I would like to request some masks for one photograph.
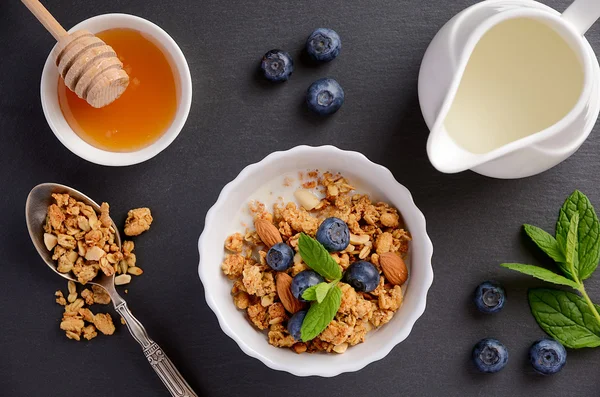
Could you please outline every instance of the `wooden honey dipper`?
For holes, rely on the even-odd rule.
[[[115,101],[125,90],[129,83],[129,77],[123,69],[123,65],[112,48],[87,30],[79,30],[69,34],[38,0],[21,0],[58,42],[53,51],[59,72],[68,88],[95,108],[101,108]]]

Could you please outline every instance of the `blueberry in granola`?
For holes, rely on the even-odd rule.
[[[276,82],[282,82],[288,80],[294,70],[293,61],[289,53],[281,50],[275,49],[269,51],[263,56],[260,67],[266,79]]]
[[[339,35],[334,30],[325,28],[317,28],[308,38],[306,44],[306,50],[310,57],[316,61],[323,62],[328,62],[334,59],[339,55],[341,48],[341,41]]]
[[[550,375],[559,372],[566,363],[567,352],[562,344],[553,339],[546,338],[537,341],[532,345],[529,351],[529,359],[535,371],[544,375]]]
[[[290,335],[297,341],[301,341],[301,329],[303,321],[308,311],[306,310],[302,310],[295,313],[288,321],[287,329]]]
[[[498,283],[491,281],[486,281],[477,287],[474,294],[474,301],[478,310],[484,313],[495,313],[501,310],[504,305],[506,296],[503,288]]]
[[[379,280],[380,278],[379,273],[375,266],[369,262],[365,261],[357,261],[350,265],[344,274],[343,281],[352,286],[356,291],[363,292],[370,292],[376,289],[379,284]]]
[[[307,107],[319,115],[327,115],[337,112],[344,102],[344,91],[338,82],[331,78],[323,78],[314,82],[308,89],[306,97]]]
[[[331,217],[324,220],[317,231],[316,238],[327,250],[331,252],[342,251],[349,246],[350,238],[350,233],[347,224],[341,219],[335,217]]]
[[[474,347],[472,353],[472,358],[476,367],[480,372],[487,373],[495,373],[503,369],[506,365],[508,361],[508,351],[502,343],[495,339],[489,338],[485,338],[478,342]]]
[[[294,297],[302,302],[308,302],[301,297],[305,290],[312,286],[320,283],[324,281],[323,277],[317,273],[311,270],[306,270],[299,273],[293,278],[291,286],[291,290]]]
[[[294,250],[285,243],[277,243],[270,248],[267,254],[266,259],[267,263],[273,270],[278,271],[284,271],[288,269],[293,263],[293,258],[295,254]]]

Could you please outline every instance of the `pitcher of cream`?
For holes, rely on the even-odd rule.
[[[600,112],[600,69],[596,55],[583,35],[600,16],[600,0],[576,0],[562,15],[554,9],[532,0],[486,0],[459,13],[438,32],[426,52],[419,75],[419,97],[422,111],[430,132],[427,147],[428,156],[435,168],[446,173],[455,173],[469,169],[487,176],[499,178],[519,178],[538,174],[556,165],[574,153],[591,132]]]

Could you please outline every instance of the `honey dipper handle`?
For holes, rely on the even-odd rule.
[[[25,5],[31,12],[42,24],[52,35],[57,41],[62,37],[69,35],[67,32],[50,13],[38,0],[21,0]]]

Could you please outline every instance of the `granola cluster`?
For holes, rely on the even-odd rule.
[[[106,276],[111,276],[116,273],[120,275],[115,278],[115,284],[127,284],[131,279],[131,275],[141,275],[144,271],[136,265],[136,257],[134,253],[134,242],[125,240],[121,248],[115,242],[115,231],[109,213],[109,203],[102,203],[99,215],[92,207],[65,194],[52,194],[55,202],[48,207],[46,222],[44,226],[44,242],[47,249],[53,253],[52,259],[57,261],[57,270],[62,273],[72,273],[82,285],[92,280],[102,271]],[[126,229],[140,233],[130,235],[137,235],[149,228],[152,220],[149,208],[142,208],[129,211],[129,216],[126,222]]]
[[[67,338],[79,341],[82,337],[87,340],[97,337],[98,331],[105,335],[112,335],[116,329],[109,313],[94,313],[84,305],[90,306],[95,303],[100,304],[106,304],[110,303],[110,298],[107,292],[99,286],[93,285],[91,290],[86,288],[81,291],[81,297],[78,297],[76,285],[73,281],[68,281],[68,294],[66,300],[61,290],[55,292],[56,302],[64,307],[64,311],[60,326],[61,330],[64,330]]]
[[[285,272],[292,277],[308,268],[298,252],[298,240],[301,232],[314,237],[321,222],[328,217],[337,217],[347,223],[350,231],[350,243],[345,250],[330,254],[343,271],[352,263],[359,260],[369,260],[380,271],[380,281],[378,287],[369,293],[358,292],[348,284],[339,283],[342,293],[341,304],[334,319],[318,337],[308,342],[297,342],[287,331],[286,322],[292,314],[286,310],[277,292],[276,281],[277,273],[266,264],[267,249],[256,230],[247,228],[243,234],[235,232],[225,240],[226,254],[221,266],[223,273],[233,281],[232,296],[236,307],[247,312],[248,317],[254,326],[267,332],[269,344],[278,347],[287,347],[298,353],[320,351],[342,353],[350,346],[363,342],[368,332],[389,322],[402,304],[403,298],[402,286],[389,283],[382,271],[379,256],[392,251],[405,258],[411,238],[409,233],[404,229],[401,217],[397,210],[386,203],[372,201],[368,195],[355,193],[354,188],[344,177],[327,172],[320,174],[316,171],[299,174],[303,189],[296,196],[301,205],[278,198],[271,211],[262,203],[254,201],[248,204],[255,220],[262,219],[274,223],[285,242],[295,249],[294,265]],[[317,192],[324,198],[319,199],[312,193],[306,194],[308,188]]]

